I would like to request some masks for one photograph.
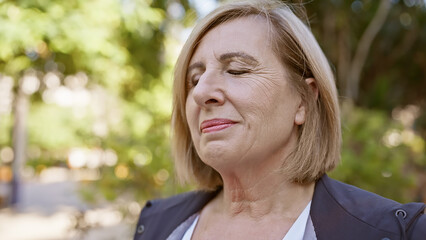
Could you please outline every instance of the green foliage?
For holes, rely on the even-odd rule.
[[[361,74],[360,95],[357,105],[369,108],[381,109],[390,112],[394,108],[400,105],[404,106],[410,104],[421,105],[422,112],[426,112],[425,95],[423,91],[426,87],[426,83],[424,70],[426,65],[426,27],[426,4],[421,1],[392,1],[391,9],[384,25],[371,45],[366,64]],[[348,74],[348,70],[362,35],[371,21],[381,1],[350,1],[335,0],[331,1],[312,1],[303,5],[306,9],[311,23],[311,27],[325,53],[334,67],[338,80],[336,85],[343,90],[343,86]]]
[[[12,117],[9,115],[5,115],[7,116],[1,116],[0,119],[0,146],[9,144],[11,142],[10,135],[11,137],[10,133],[11,129],[12,129],[13,121]]]
[[[424,2],[392,1],[391,8],[384,24],[371,44],[361,76],[359,98],[355,103],[358,107],[344,110],[342,118],[343,136],[342,163],[331,175],[341,180],[394,199],[402,201],[414,200],[425,201],[426,197],[423,186],[426,169],[425,157],[426,121],[426,101],[424,91],[426,84],[424,71],[426,62],[425,52],[426,32],[426,6]],[[332,1],[312,1],[302,6],[306,8],[312,30],[334,69],[340,94],[343,95],[348,78],[348,74],[361,38],[375,15],[381,1],[349,1],[336,0]],[[411,116],[416,121],[404,122],[393,117],[395,110],[413,105],[417,110]],[[405,139],[394,146],[384,140],[390,138]],[[341,96],[344,102],[346,96]]]
[[[347,105],[343,105],[343,137],[342,162],[335,171],[331,173],[331,176],[350,184],[352,184],[364,189],[398,201],[405,202],[412,200],[416,197],[416,180],[415,170],[416,166],[423,168],[426,166],[426,159],[424,149],[413,148],[413,142],[420,140],[420,144],[425,145],[424,140],[413,135],[404,139],[404,135],[411,132],[403,128],[402,124],[390,118],[385,112],[376,110],[369,110]]]
[[[90,132],[90,129],[87,129],[88,126],[84,124],[84,118],[82,122],[70,115],[70,110],[53,105],[42,104],[33,104],[29,118],[31,121],[28,122],[29,136],[29,144],[36,144],[41,147],[47,149],[64,148],[72,146],[77,146],[81,144],[79,139],[78,132],[82,131],[86,132]]]
[[[34,94],[29,96],[31,103],[27,120],[28,136],[28,165],[38,173],[48,166],[67,166],[71,152],[75,149],[85,153],[110,152],[116,159],[115,163],[100,166],[98,170],[101,180],[86,184],[81,191],[83,196],[92,202],[104,198],[112,200],[125,193],[132,193],[139,200],[176,192],[169,147],[169,122],[171,107],[171,73],[175,56],[165,52],[167,48],[177,47],[175,36],[167,35],[169,26],[179,27],[179,23],[168,15],[166,1],[131,1],[101,0],[87,1],[83,0],[69,1],[18,0],[0,2],[0,74],[13,77],[15,95],[22,86],[18,84],[29,74],[37,77],[39,86]],[[0,147],[11,145],[12,124],[13,114],[0,115]],[[193,11],[186,0],[180,2],[186,11]]]

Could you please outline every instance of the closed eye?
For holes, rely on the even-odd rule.
[[[193,74],[192,76],[188,77],[187,81],[186,82],[186,87],[188,90],[193,88],[198,84],[199,80],[200,77],[198,73]]]
[[[227,70],[227,73],[233,75],[240,75],[245,74],[250,72],[247,70]]]
[[[189,80],[187,85],[189,86],[186,86],[190,89],[195,87],[198,83],[199,81],[199,77],[193,77],[193,78]]]
[[[191,82],[192,87],[194,87],[198,84],[199,80],[199,78],[195,78],[197,79],[193,79]]]

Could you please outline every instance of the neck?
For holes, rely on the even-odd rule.
[[[216,170],[220,173],[223,181],[223,190],[215,200],[214,209],[216,213],[228,214],[230,216],[244,216],[254,218],[260,218],[267,215],[276,215],[295,220],[313,197],[315,183],[303,184],[295,183],[289,180],[284,172],[280,170],[285,161],[288,157],[288,153],[293,149],[296,143],[293,137],[292,141],[288,142],[284,148],[274,149],[270,150],[268,156],[251,154],[244,157],[244,160],[236,161],[228,160],[229,165],[216,166]],[[241,163],[244,163],[243,168]]]
[[[315,183],[305,184],[294,183],[287,180],[282,172],[278,171],[273,171],[262,177],[259,177],[253,173],[241,175],[234,173],[226,174],[222,174],[224,185],[222,193],[217,198],[218,204],[216,209],[232,216],[241,216],[245,215],[254,218],[260,218],[266,215],[273,214],[278,214],[290,218],[296,218],[303,210],[312,198],[314,190]]]

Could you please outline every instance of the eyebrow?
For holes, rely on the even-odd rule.
[[[205,68],[205,65],[201,62],[196,62],[192,64],[188,67],[187,71],[188,73],[192,70],[198,68]]]
[[[254,57],[246,53],[242,52],[229,52],[231,53],[227,53],[220,55],[219,60],[220,62],[224,62],[229,60],[233,58],[237,58],[241,59],[245,62],[249,64],[256,65],[260,64],[259,63]],[[205,65],[201,62],[195,62],[188,67],[187,71],[188,73],[192,70],[198,68],[205,68]]]
[[[219,58],[220,61],[223,62],[233,58],[239,58],[243,60],[245,62],[254,65],[256,65],[260,63],[252,56],[246,53],[242,52],[229,52],[231,53],[226,53],[221,55]]]

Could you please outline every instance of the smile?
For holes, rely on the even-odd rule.
[[[235,124],[235,122],[231,120],[227,119],[212,119],[210,120],[206,120],[202,122],[200,126],[200,130],[202,133],[206,133],[218,131],[228,128]]]

